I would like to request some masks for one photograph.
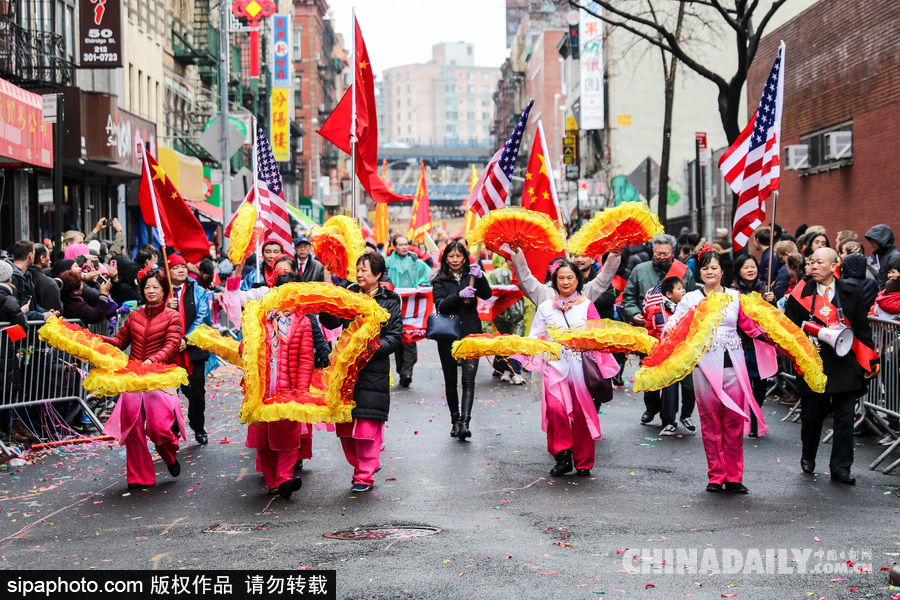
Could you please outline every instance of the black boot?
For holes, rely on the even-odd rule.
[[[451,418],[451,422],[452,426],[450,434],[451,437],[457,437],[459,433],[460,421],[460,416],[458,412],[451,412],[450,416]]]
[[[573,470],[572,455],[572,449],[567,449],[557,453],[555,456],[557,462],[554,468],[550,470],[550,475],[554,477],[560,476],[572,471]]]
[[[474,385],[472,386],[464,386],[461,402],[461,409],[460,420],[458,430],[458,439],[465,440],[472,436],[469,427],[474,398]]]

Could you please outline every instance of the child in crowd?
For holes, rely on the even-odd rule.
[[[696,429],[691,419],[695,404],[695,400],[692,377],[688,377],[679,382],[667,387],[662,392],[662,403],[661,418],[664,426],[660,435],[671,436],[677,433],[676,414],[678,407],[678,387],[681,386],[682,400],[681,423],[688,431],[693,433]],[[674,312],[686,291],[682,280],[675,276],[664,279],[660,285],[660,291],[664,298],[662,307],[663,321],[662,328]],[[650,320],[648,318],[647,322],[649,327]]]

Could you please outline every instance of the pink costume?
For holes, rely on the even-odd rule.
[[[306,316],[293,313],[272,313],[267,316],[267,334],[270,341],[266,351],[270,361],[269,394],[292,389],[308,391],[314,368],[314,355],[310,320]],[[303,423],[289,420],[280,420],[249,425],[246,446],[257,449],[257,469],[261,471],[269,488],[276,489],[283,483],[292,479],[294,466],[301,457],[311,457],[311,434],[304,438],[300,435]]]
[[[601,438],[598,415],[593,400],[584,383],[581,353],[564,349],[560,359],[555,361],[544,361],[542,369],[543,380],[542,399],[542,430],[548,434],[548,452],[552,455],[571,448],[575,467],[581,469],[589,469],[593,467],[595,456],[594,440]],[[554,307],[554,299],[542,302],[537,308],[529,335],[531,337],[547,336],[547,325],[563,328],[579,326],[589,320],[596,320],[600,318],[593,304],[586,300],[574,305],[566,313]],[[611,377],[618,372],[618,365],[611,355],[594,352],[603,377]]]
[[[155,474],[152,458],[147,446],[147,436],[153,442],[162,460],[168,465],[175,464],[179,438],[171,431],[176,422],[181,438],[186,440],[184,421],[180,404],[174,389],[139,393],[122,393],[103,431],[126,447],[127,480],[129,484],[155,485]],[[177,312],[166,308],[161,304],[153,307],[143,307],[132,312],[114,337],[102,337],[105,341],[121,349],[131,346],[130,360],[141,362],[148,360],[154,363],[173,363],[181,340],[180,318]]]
[[[385,421],[362,418],[354,418],[351,422],[336,424],[336,434],[340,439],[349,464],[354,467],[352,482],[356,484],[374,485],[374,474],[381,466],[379,455],[384,439],[384,427]]]
[[[762,331],[740,309],[739,294],[735,289],[725,289],[733,300],[727,306],[725,314],[706,353],[692,373],[701,425],[701,433],[708,464],[709,483],[722,484],[726,482],[741,483],[743,472],[743,436],[751,430],[748,409],[752,410],[758,420],[758,433],[761,437],[766,431],[766,425],[760,408],[753,397],[740,337],[737,331],[738,326],[753,339]],[[761,379],[774,374],[774,348],[755,339]],[[665,329],[671,330],[684,314],[704,299],[704,293],[698,290],[685,294]],[[725,368],[726,351],[733,366]]]

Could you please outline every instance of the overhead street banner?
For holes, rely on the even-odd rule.
[[[580,130],[597,130],[605,128],[603,75],[604,74],[603,39],[603,21],[583,10],[580,13],[579,32],[581,115]],[[602,8],[595,2],[591,1],[586,4],[586,8],[600,15]]]

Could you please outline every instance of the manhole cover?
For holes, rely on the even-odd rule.
[[[231,524],[219,523],[204,530],[205,533],[210,533],[214,532],[221,533],[236,533],[267,530],[268,524],[266,523],[253,525],[247,524]]]
[[[349,530],[344,530],[325,533],[323,537],[334,539],[351,540],[392,539],[397,539],[415,537],[421,537],[433,535],[441,531],[440,528],[433,527],[411,526],[399,526],[395,527],[371,528],[357,528]]]

